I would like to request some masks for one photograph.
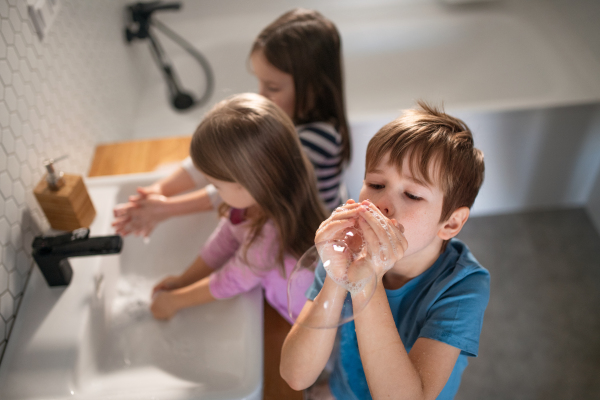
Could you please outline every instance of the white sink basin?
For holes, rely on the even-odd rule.
[[[50,288],[35,265],[0,368],[0,398],[4,400],[23,399],[258,399],[262,397],[263,356],[263,324],[262,295],[260,288],[239,297],[184,310],[167,323],[153,320],[148,308],[151,287],[161,276],[179,273],[189,265],[218,222],[214,212],[172,219],[158,226],[147,244],[141,238],[125,237],[122,253],[118,255],[72,258],[73,278],[68,288]],[[162,174],[153,173],[87,179],[86,183],[97,211],[90,236],[113,234],[111,223],[113,206],[134,193],[136,186],[145,185],[158,179]]]

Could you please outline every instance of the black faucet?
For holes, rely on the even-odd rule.
[[[89,228],[81,228],[68,233],[56,236],[36,236],[32,245],[32,255],[39,267],[49,286],[65,286],[70,283],[72,276],[72,269],[67,258],[71,257],[88,256],[108,254],[115,254],[121,252],[123,241],[120,235],[96,237],[89,238]]]

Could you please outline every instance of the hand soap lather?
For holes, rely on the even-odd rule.
[[[47,173],[34,189],[35,196],[46,216],[52,228],[57,230],[72,231],[79,228],[90,226],[96,214],[94,207],[81,176],[65,174],[61,172],[56,172],[53,164],[62,158],[54,160],[49,160],[45,162],[45,166]]]

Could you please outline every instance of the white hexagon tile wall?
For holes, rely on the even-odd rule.
[[[31,244],[34,237],[48,229],[48,224],[33,194],[33,188],[43,176],[43,160],[68,154],[68,158],[60,163],[61,170],[82,175],[87,175],[96,143],[123,140],[130,137],[136,103],[141,93],[130,52],[123,40],[123,11],[126,1],[58,0],[60,6],[50,29],[42,41],[37,36],[27,11],[28,0],[0,0],[0,284],[0,360],[3,355],[30,272],[34,264],[31,255]]]

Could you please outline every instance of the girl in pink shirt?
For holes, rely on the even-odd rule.
[[[256,94],[241,94],[222,101],[208,113],[193,135],[190,152],[194,164],[216,188],[224,202],[220,210],[223,218],[190,267],[182,275],[166,277],[154,287],[151,310],[156,319],[168,319],[184,308],[234,296],[248,291],[259,285],[264,288],[267,301],[285,318],[292,323],[287,311],[287,279],[299,257],[312,245],[313,234],[327,215],[318,195],[312,166],[303,151],[292,122],[282,109],[266,98]],[[313,273],[307,270],[304,279],[294,280],[295,284],[304,286],[293,292],[301,294],[303,298],[292,302],[299,310],[293,310],[296,316],[306,300],[303,294],[313,281]]]

